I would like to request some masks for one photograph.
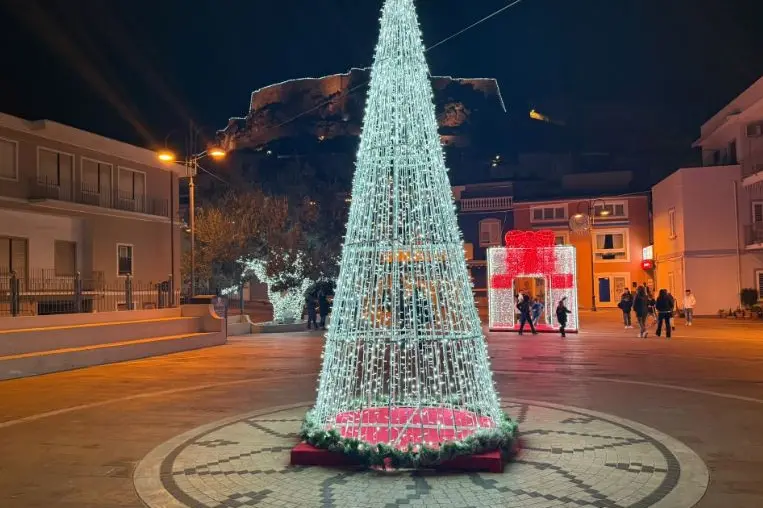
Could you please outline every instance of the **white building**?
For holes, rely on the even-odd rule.
[[[711,315],[722,309],[736,308],[740,303],[740,291],[744,288],[755,288],[763,296],[763,77],[702,126],[700,138],[692,145],[702,150],[703,167],[682,168],[653,187],[653,218],[657,287],[669,289],[677,298],[680,306],[685,289],[691,289],[697,297],[696,314]]]

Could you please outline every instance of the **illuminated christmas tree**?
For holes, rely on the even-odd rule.
[[[376,49],[354,181],[347,230],[329,330],[326,339],[316,405],[307,416],[301,436],[312,445],[349,454],[366,463],[381,465],[386,457],[397,467],[414,467],[438,463],[458,455],[510,447],[516,425],[502,413],[489,366],[487,350],[468,275],[461,236],[439,136],[429,72],[413,0],[386,0],[382,12],[380,38]]]

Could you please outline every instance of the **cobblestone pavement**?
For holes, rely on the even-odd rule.
[[[691,493],[702,487],[701,463],[707,464],[711,480],[699,508],[757,508],[763,505],[763,327],[756,323],[699,319],[691,329],[679,323],[673,340],[637,339],[633,330],[621,330],[616,313],[583,314],[584,332],[563,342],[558,336],[488,335],[497,384],[505,401],[522,404],[506,408],[514,417],[522,417],[527,448],[519,459],[550,465],[542,469],[518,461],[501,477],[483,474],[442,477],[404,474],[374,478],[367,473],[336,477],[337,472],[295,471],[259,475],[265,485],[277,476],[295,478],[304,496],[320,475],[334,475],[328,490],[336,506],[348,505],[349,493],[378,488],[412,497],[408,505],[424,507],[424,500],[452,493],[450,506],[485,506],[511,506],[507,500],[527,496],[519,506],[614,506],[630,506],[645,500],[653,506],[684,506],[691,494],[672,504],[658,505],[683,486]],[[199,426],[231,431],[241,425],[262,443],[244,453],[290,445],[289,440],[272,434],[291,435],[299,422],[265,422],[272,407],[296,406],[288,419],[297,419],[313,399],[322,342],[320,335],[302,334],[236,339],[226,346],[150,359],[0,383],[0,508],[103,508],[144,506],[135,490],[136,466],[158,448],[170,443],[182,461],[191,453],[202,462],[173,463],[173,467],[193,468],[219,460],[244,440],[228,435],[201,436]],[[681,470],[676,485],[666,493],[650,486],[637,491],[633,482],[648,475],[647,485],[675,476],[675,469],[653,443],[662,444],[676,459]],[[230,500],[221,506],[267,505],[261,491],[272,490],[276,500],[279,490],[260,485],[248,496]],[[636,430],[653,440],[612,449],[586,449],[618,441],[597,435],[639,440]],[[279,470],[266,462],[242,458],[232,465],[239,471]],[[565,411],[583,413],[568,419],[594,419],[589,423],[562,423]],[[209,445],[173,443],[173,439],[185,434],[188,439]],[[323,486],[318,504],[305,497],[300,506],[323,506]],[[276,462],[283,451],[258,453]],[[157,493],[169,475],[154,477]],[[242,414],[269,432],[242,423]],[[456,501],[456,494],[475,493],[472,500]],[[234,481],[250,482],[256,475],[239,475]],[[588,496],[587,487],[607,498]],[[221,475],[199,475],[204,481]],[[658,490],[664,498],[648,497]]]
[[[230,506],[357,508],[407,506],[538,507],[573,506],[581,508],[662,507],[693,506],[704,494],[708,479],[706,468],[700,458],[679,442],[653,429],[610,416],[532,401],[510,401],[504,408],[516,414],[522,426],[522,450],[503,474],[439,474],[431,472],[382,472],[289,466],[289,453],[307,407],[259,412],[243,416],[180,436],[160,446],[141,462],[135,474],[135,484],[140,495],[150,507],[222,508]]]

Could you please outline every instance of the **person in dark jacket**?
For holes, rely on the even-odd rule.
[[[308,321],[307,325],[308,331],[313,326],[318,330],[316,306],[317,302],[316,297],[314,292],[310,292],[306,299],[306,306]]]
[[[520,326],[518,334],[522,335],[526,323],[529,323],[532,334],[536,336],[537,332],[533,323],[531,313],[531,304],[530,299],[528,295],[524,293],[520,294],[520,299],[518,303],[518,309],[520,313]]]
[[[318,295],[318,302],[320,317],[320,328],[325,330],[326,318],[329,312],[329,304],[327,295],[325,290],[321,290]]]
[[[566,337],[565,329],[567,322],[567,317],[571,312],[566,306],[567,297],[565,297],[560,300],[556,309],[556,316],[560,326],[559,330],[562,338]]]
[[[655,309],[657,313],[658,321],[656,335],[660,338],[663,323],[665,324],[666,338],[670,340],[671,336],[672,326],[671,319],[674,309],[674,300],[668,293],[666,289],[661,289],[655,303]]]
[[[537,326],[544,307],[543,303],[537,298],[535,298],[531,306],[531,312],[532,322],[534,326]]]
[[[621,310],[623,314],[623,321],[626,329],[632,328],[631,321],[631,313],[633,305],[633,297],[628,288],[626,288],[624,293],[622,294],[620,302],[619,301],[618,306]]]
[[[647,332],[646,321],[649,313],[650,303],[649,297],[644,286],[639,286],[636,292],[636,295],[633,300],[633,309],[636,315],[640,330],[639,338],[647,338]]]

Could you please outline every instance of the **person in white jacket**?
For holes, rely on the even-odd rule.
[[[685,293],[684,299],[684,303],[685,321],[686,326],[692,326],[693,318],[693,312],[696,305],[696,299],[690,289],[687,289]]]

